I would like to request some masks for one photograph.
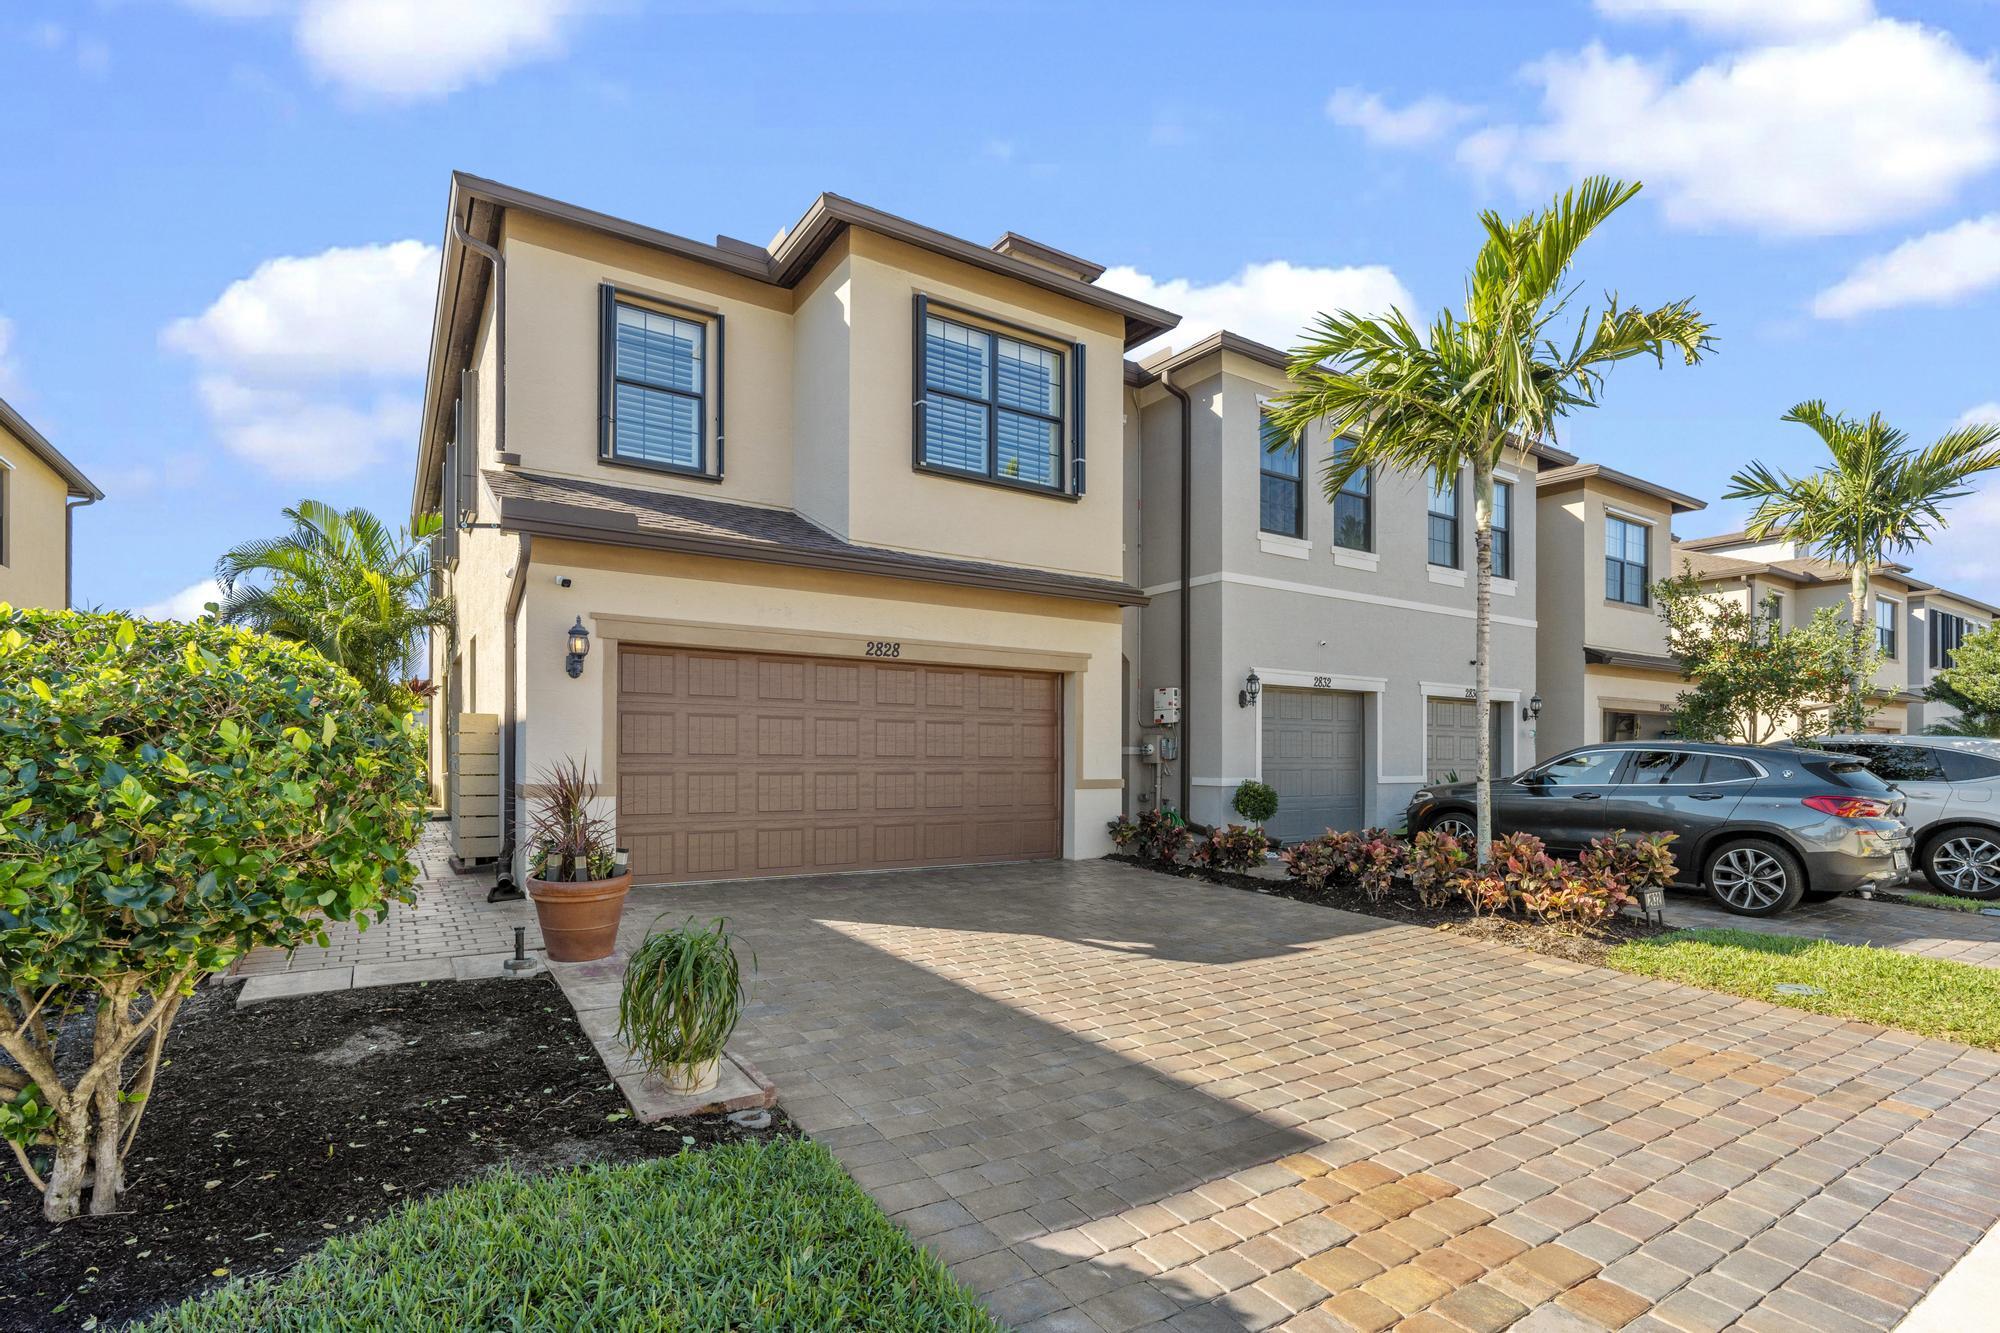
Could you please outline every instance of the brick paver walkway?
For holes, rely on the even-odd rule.
[[[1734,915],[1714,906],[1705,894],[1679,890],[1668,895],[1665,917],[1672,926],[1724,927],[1889,948],[1904,952],[2000,968],[2000,918],[1848,896],[1821,903],[1804,903],[1777,918],[1757,919]]]
[[[426,823],[414,854],[423,869],[414,904],[392,904],[387,921],[362,929],[354,924],[329,923],[327,948],[309,944],[291,953],[259,948],[238,961],[229,975],[256,978],[286,977],[285,982],[266,982],[252,999],[358,986],[451,978],[456,962],[462,972],[473,961],[493,964],[477,969],[478,975],[498,974],[498,959],[513,952],[515,925],[527,927],[526,947],[536,951],[543,947],[533,906],[526,900],[494,904],[485,902],[496,876],[491,867],[461,876],[450,868],[447,824]]]
[[[2000,1056],[1108,863],[1051,864],[637,891],[627,929],[723,913],[758,966],[738,1043],[774,1080],[796,1121],[835,1149],[876,1199],[1013,1324],[1028,1330],[1493,1330],[1846,1330],[1890,1327],[2000,1214]]]

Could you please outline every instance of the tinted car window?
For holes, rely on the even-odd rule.
[[[1700,782],[1706,756],[1696,752],[1673,750],[1637,751],[1622,781],[1628,785],[1688,785]]]
[[[1530,773],[1527,780],[1541,785],[1557,787],[1609,784],[1625,752],[1618,750],[1573,753],[1553,761]]]
[[[1940,749],[1936,753],[1946,781],[1955,782],[1975,781],[2000,776],[2000,760],[1955,749]]]
[[[1804,766],[1816,773],[1850,789],[1873,795],[1894,794],[1892,788],[1859,759],[1843,759],[1822,763],[1810,763]]]
[[[1738,757],[1723,755],[1710,755],[1708,760],[1703,779],[1709,783],[1754,780],[1760,775],[1755,766],[1748,761]]]
[[[1942,779],[1944,774],[1933,751],[1926,747],[1875,743],[1853,742],[1841,748],[1865,762],[1871,771],[1886,781],[1928,781]]]

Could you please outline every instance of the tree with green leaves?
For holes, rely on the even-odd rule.
[[[1967,635],[1951,657],[1951,664],[1939,671],[1924,693],[1927,700],[1955,709],[1956,716],[1925,728],[1932,734],[1974,737],[2000,737],[2000,626],[1989,626]]]
[[[218,619],[309,646],[354,676],[374,701],[410,708],[418,705],[405,674],[423,632],[452,625],[451,599],[431,597],[428,538],[440,530],[440,518],[426,515],[414,529],[393,530],[365,508],[339,509],[310,499],[283,512],[293,526],[282,536],[243,543],[226,552],[217,562],[216,577],[223,597],[212,606]]]
[[[1850,661],[1849,637],[1836,610],[1823,607],[1807,625],[1788,630],[1779,621],[1775,596],[1757,607],[1722,594],[1684,569],[1680,575],[1658,582],[1653,589],[1654,603],[1665,625],[1668,648],[1690,685],[1676,698],[1675,732],[1685,739],[1763,744],[1786,737],[1807,736],[1829,728],[1829,706],[1844,696]]]
[[[1321,313],[1290,357],[1290,389],[1274,403],[1272,449],[1300,447],[1310,439],[1352,438],[1353,445],[1335,450],[1321,477],[1329,502],[1354,474],[1373,467],[1454,479],[1469,465],[1473,479],[1476,559],[1475,700],[1480,718],[1491,716],[1493,474],[1508,450],[1553,441],[1559,421],[1574,410],[1597,406],[1608,369],[1624,360],[1646,356],[1663,365],[1670,349],[1692,366],[1713,346],[1709,326],[1686,299],[1648,310],[1624,305],[1612,294],[1601,312],[1581,309],[1572,335],[1557,330],[1579,287],[1571,275],[1577,252],[1592,233],[1638,192],[1641,185],[1595,176],[1560,195],[1544,210],[1511,221],[1490,210],[1480,214],[1485,237],[1466,282],[1464,312],[1443,311],[1422,331],[1399,308],[1376,318],[1345,312]],[[1480,726],[1478,743],[1477,838],[1483,862],[1491,836],[1491,728]]]
[[[1745,529],[1752,540],[1790,539],[1812,553],[1842,566],[1848,573],[1851,649],[1844,710],[1862,718],[1872,669],[1863,670],[1869,641],[1871,576],[1876,569],[1926,542],[1945,525],[1943,505],[1970,493],[1973,479],[2000,466],[2000,423],[1977,423],[1951,430],[1922,449],[1912,448],[1907,433],[1889,425],[1878,412],[1862,420],[1830,411],[1822,400],[1798,403],[1781,419],[1813,430],[1827,450],[1831,461],[1814,471],[1798,477],[1757,462],[1733,476],[1725,499],[1756,502]]]

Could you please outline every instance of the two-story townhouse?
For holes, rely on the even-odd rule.
[[[1654,604],[1653,585],[1668,574],[1673,521],[1677,515],[1702,510],[1704,502],[1659,484],[1596,464],[1574,463],[1547,467],[1535,475],[1539,580],[1538,677],[1544,701],[1537,731],[1543,752],[1553,753],[1587,743],[1655,738],[1668,734],[1676,698],[1685,685],[1677,661],[1667,654],[1664,627]]]
[[[1788,628],[1803,626],[1822,610],[1831,608],[1845,623],[1850,617],[1850,580],[1844,566],[1806,552],[1792,538],[1755,539],[1740,531],[1678,541],[1674,551],[1675,571],[1686,567],[1721,596],[1734,598],[1768,615],[1774,605],[1778,624]],[[1934,589],[1904,565],[1889,562],[1871,573],[1869,621],[1880,657],[1870,693],[1869,731],[1898,733],[1920,729],[1921,719],[1912,706],[1921,701],[1912,687],[1914,655],[1923,651],[1910,634],[1912,603]]]
[[[558,759],[582,760],[642,882],[743,877],[1102,853],[1106,821],[1121,809],[1122,611],[1145,600],[1125,576],[1122,353],[1176,324],[1172,314],[1092,285],[1098,266],[1010,234],[988,248],[828,194],[767,247],[721,237],[705,243],[461,174],[453,178],[412,509],[447,514],[438,579],[457,602],[457,632],[432,644],[447,715],[491,714],[499,720],[501,814],[518,857],[526,808]]]
[[[1936,680],[1938,673],[1952,664],[1954,654],[1967,635],[1989,627],[2000,615],[2000,609],[1964,594],[1933,586],[1912,591],[1906,609],[1910,667],[1909,690],[1919,697],[1909,705],[1909,729],[1914,733],[1959,717],[1958,710],[1947,704],[1922,698],[1925,689]]]
[[[1248,777],[1272,784],[1281,802],[1269,831],[1286,839],[1395,820],[1411,792],[1430,779],[1474,772],[1480,722],[1471,700],[1475,625],[1470,472],[1442,486],[1425,476],[1361,473],[1329,504],[1318,482],[1333,447],[1322,432],[1300,450],[1268,450],[1263,405],[1287,389],[1284,353],[1225,331],[1128,369],[1134,406],[1124,495],[1136,541],[1127,570],[1151,601],[1127,615],[1127,655],[1136,663],[1127,729],[1133,809],[1172,805],[1202,824],[1227,821],[1233,788]],[[1534,729],[1525,707],[1536,691],[1537,558],[1535,476],[1537,464],[1575,462],[1567,453],[1511,454],[1498,475],[1491,718],[1496,771],[1513,771],[1534,757]],[[1182,717],[1174,727],[1151,726],[1153,691],[1161,686],[1181,690]]]
[[[14,605],[64,609],[72,605],[74,509],[103,500],[103,492],[4,399],[0,399],[0,601]]]

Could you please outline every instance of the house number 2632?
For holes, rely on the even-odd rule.
[[[900,657],[901,649],[901,642],[887,641],[869,641],[866,646],[866,657],[895,658]]]

